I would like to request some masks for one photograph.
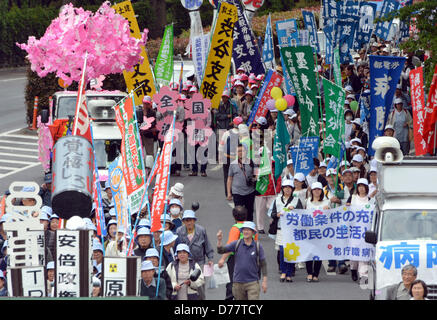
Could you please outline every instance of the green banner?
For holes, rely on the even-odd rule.
[[[345,91],[342,87],[339,86],[322,77],[324,92],[326,120],[326,137],[323,142],[323,151],[327,154],[333,155],[339,159],[340,157],[341,144],[344,138],[344,119],[343,117],[344,113]]]
[[[165,29],[164,34],[158,56],[156,62],[154,70],[156,81],[160,84],[164,85],[168,85],[173,75],[173,57],[174,53],[173,48],[173,24],[169,24]]]
[[[340,65],[340,58],[339,49],[337,46],[334,50],[333,68],[335,81],[335,84],[341,87],[342,85],[342,79]]]
[[[319,136],[319,117],[317,97],[318,88],[317,88],[315,67],[313,53],[313,49],[309,46],[300,46],[296,47],[286,47],[280,49],[284,61],[283,61],[291,78],[299,104],[301,115],[302,136]]]
[[[275,162],[275,182],[281,174],[283,170],[287,164],[287,146],[290,142],[290,138],[285,122],[282,112],[278,112],[278,114],[275,134],[273,148],[273,158]]]
[[[263,150],[260,165],[258,176],[258,179],[256,183],[256,189],[261,195],[265,193],[267,191],[270,179],[269,176],[271,173],[271,167],[269,159],[268,154],[265,147],[263,147]]]

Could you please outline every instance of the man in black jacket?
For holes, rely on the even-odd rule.
[[[355,74],[354,67],[353,65],[348,65],[345,70],[346,75],[348,84],[352,86],[354,93],[356,93],[356,94],[360,92],[362,88],[362,84],[358,76]]]

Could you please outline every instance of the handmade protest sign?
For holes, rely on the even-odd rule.
[[[317,89],[315,73],[315,68],[312,48],[309,46],[300,46],[298,47],[286,47],[280,49],[284,62],[291,77],[296,93],[300,108],[302,122],[302,136],[319,136],[319,126],[318,122],[319,118],[317,95]]]
[[[231,64],[233,45],[233,33],[235,24],[238,18],[238,14],[236,6],[223,2],[220,6],[219,13],[216,22],[210,47],[210,51],[207,62],[202,83],[200,89],[200,93],[202,93],[205,98],[209,98],[212,103],[212,108],[218,108]]]
[[[135,89],[135,105],[141,105],[143,97],[147,95],[152,97],[156,91],[152,71],[144,44],[141,48],[141,55],[143,59],[142,63],[134,64],[134,71],[123,71],[123,75],[126,83],[127,91],[129,92]],[[113,8],[129,22],[130,33],[132,37],[139,39],[142,37],[140,31],[133,7],[130,0],[114,4]]]
[[[343,117],[344,113],[344,104],[346,95],[344,89],[336,85],[324,78],[322,78],[324,91],[325,101],[326,123],[326,137],[324,140],[323,151],[327,154],[333,155],[339,158],[341,145],[343,140],[342,133],[344,136],[344,121]]]
[[[370,230],[374,212],[374,206],[369,204],[364,206],[346,206],[325,210],[312,209],[284,210],[279,222],[282,230],[285,261],[290,262],[302,262],[316,260],[344,260],[369,261],[372,256],[373,249],[373,245],[366,243],[364,239],[365,230]]]
[[[123,168],[123,173],[125,180],[127,193],[130,209],[133,212],[138,212],[140,209],[140,204],[142,196],[145,191],[145,183],[144,178],[145,174],[141,157],[141,147],[138,129],[134,113],[133,96],[129,96],[115,107],[115,113],[116,121],[120,131],[122,139],[121,148],[121,152]]]

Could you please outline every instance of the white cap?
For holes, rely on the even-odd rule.
[[[369,173],[374,172],[378,173],[377,172],[377,168],[375,167],[370,167],[369,172]]]
[[[327,167],[327,164],[323,161],[321,162],[320,163],[319,167]]]
[[[350,102],[347,100],[346,99],[344,104],[349,105],[350,105]],[[351,109],[351,111],[352,111],[352,110]]]
[[[345,88],[345,91],[351,91],[352,93],[353,89],[353,88],[349,85],[348,84]]]
[[[262,125],[266,125],[267,123],[267,119],[264,117],[259,117],[255,120],[258,124]]]
[[[291,116],[296,113],[294,111],[293,109],[288,109],[286,110],[282,113],[290,116]]]
[[[357,185],[362,184],[366,185],[367,186],[368,186],[368,182],[367,179],[363,178],[360,178],[359,180],[358,178]]]
[[[359,125],[361,125],[361,123],[360,118],[356,118],[351,122]]]
[[[300,182],[306,181],[305,180],[305,175],[303,173],[299,172],[300,173],[297,173],[294,175],[294,179],[299,181]]]
[[[355,138],[350,141],[351,145],[353,142],[357,142],[361,144],[361,139],[357,138]]]
[[[323,187],[321,183],[319,182],[314,182],[313,184],[312,182],[311,189],[315,190],[313,189],[322,189],[323,191]]]
[[[152,261],[148,260],[144,261],[143,261],[141,265],[141,271],[155,270],[155,266],[154,268]]]
[[[336,169],[335,168],[331,168],[327,170],[327,174],[326,174],[327,176],[332,175],[336,175],[337,173]]]
[[[287,160],[287,166],[291,164],[293,164],[293,160],[291,158]]]
[[[355,154],[352,159],[352,161],[361,162],[363,162],[363,157],[359,154]]]
[[[270,113],[277,113],[278,111],[276,108],[268,111],[272,112]]]
[[[355,100],[355,95],[351,94],[349,94],[348,96],[347,94],[347,99],[351,98]]]
[[[294,188],[294,184],[293,180],[285,179],[283,181],[282,179],[281,187],[289,186],[290,187]]]
[[[190,250],[187,244],[181,243],[179,244],[178,244],[176,248],[176,252],[183,251],[185,251],[190,254]]]
[[[397,104],[402,103],[403,105],[403,102],[401,98],[395,98],[394,103],[395,104]]]
[[[394,132],[394,127],[392,125],[388,124],[385,126],[385,127],[384,131],[388,129],[392,129]]]

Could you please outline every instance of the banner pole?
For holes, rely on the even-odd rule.
[[[72,134],[72,135],[76,135],[77,130],[78,114],[79,116],[78,111],[80,108],[78,104],[79,104],[82,98],[83,92],[83,90],[86,85],[86,83],[84,87],[85,75],[85,72],[87,63],[87,59],[88,53],[86,52],[85,54],[84,63],[82,71],[82,76],[80,81],[78,91],[79,89],[79,97],[76,103],[76,108],[74,126],[74,131]]]
[[[176,109],[173,112],[173,119],[171,128],[173,129],[171,140],[170,152],[169,171],[170,173],[171,167],[171,162],[173,145],[175,133]],[[162,261],[163,247],[164,247],[162,241],[161,242],[160,255],[159,259],[158,276],[156,291],[155,297],[159,296],[158,295],[160,278]],[[166,213],[168,201],[167,200],[167,195],[169,187],[170,179],[168,179],[167,184],[166,199],[163,214]],[[164,214],[164,218],[163,224],[165,227],[166,219],[165,221],[165,216]],[[161,237],[163,237],[164,232],[162,232]],[[161,155],[164,156],[164,154]],[[155,214],[155,212],[152,213]]]

